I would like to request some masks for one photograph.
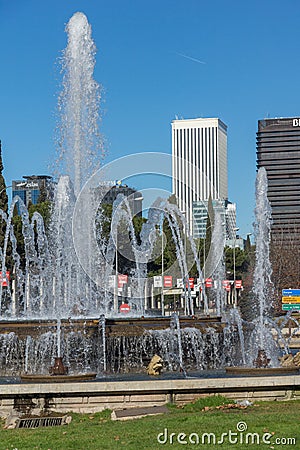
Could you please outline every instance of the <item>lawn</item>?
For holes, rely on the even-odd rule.
[[[168,414],[137,419],[122,422],[110,420],[110,411],[89,415],[72,414],[72,422],[68,425],[58,427],[30,429],[4,429],[2,424],[0,432],[0,450],[109,450],[119,449],[140,450],[199,448],[208,450],[213,448],[232,449],[300,449],[300,401],[272,402],[262,402],[256,403],[244,409],[231,408],[225,405],[231,401],[219,396],[203,399],[183,407],[170,406]]]

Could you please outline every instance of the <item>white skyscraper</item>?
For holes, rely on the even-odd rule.
[[[210,195],[215,200],[219,199],[224,200],[228,198],[227,150],[227,127],[219,118],[195,118],[197,119],[177,120],[172,121],[172,162],[173,192],[177,198],[180,210],[184,212],[187,220],[190,226],[190,230],[193,234],[193,202],[204,200],[207,201]]]

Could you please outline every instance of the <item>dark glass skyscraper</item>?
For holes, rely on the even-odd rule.
[[[300,232],[300,118],[278,118],[258,120],[257,145],[257,168],[263,167],[267,170],[268,186],[268,196],[272,209],[272,216],[273,220],[272,233],[281,233],[287,236],[289,233]]]

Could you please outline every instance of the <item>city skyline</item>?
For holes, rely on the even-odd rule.
[[[55,112],[61,80],[57,61],[66,44],[65,25],[76,10],[87,14],[97,48],[95,78],[103,86],[102,119],[101,129],[106,141],[107,156],[104,163],[132,153],[159,151],[171,154],[171,122],[177,118],[218,117],[228,125],[228,166],[229,198],[237,204],[237,223],[243,236],[250,231],[253,220],[256,162],[256,134],[258,120],[268,117],[298,117],[297,105],[299,94],[293,77],[298,71],[299,36],[298,21],[300,6],[292,1],[253,2],[248,6],[241,7],[239,1],[219,2],[210,5],[193,0],[183,4],[152,2],[151,7],[140,3],[116,1],[113,6],[103,2],[75,1],[69,6],[55,0],[50,4],[31,0],[25,4],[14,5],[0,0],[1,19],[0,42],[3,67],[0,76],[1,104],[0,129],[6,184],[27,174],[52,174],[50,167],[55,158],[54,144]]]

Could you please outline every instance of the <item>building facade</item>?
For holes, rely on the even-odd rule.
[[[132,188],[125,184],[119,181],[117,182],[110,181],[112,182],[105,182],[97,187],[94,191],[95,199],[100,200],[102,204],[113,204],[119,194],[123,195],[127,198],[130,209],[132,216],[138,216],[142,217],[142,202],[143,198],[142,193],[133,188]]]
[[[12,180],[12,198],[19,196],[27,207],[31,204],[36,204],[40,196],[41,192],[44,192],[46,198],[50,200],[53,198],[54,186],[54,182],[52,176],[42,175],[34,175],[30,176],[23,176],[23,180]]]
[[[300,118],[291,117],[293,118],[278,118],[258,120],[257,145],[257,168],[265,167],[267,173],[268,183],[268,196],[272,210],[272,234],[279,233],[287,235],[291,232],[300,232]]]
[[[219,118],[195,118],[197,119],[177,120],[172,121],[172,166],[173,192],[177,198],[179,208],[185,215],[190,228],[190,232],[194,234],[193,226],[194,222],[193,217],[193,202],[207,201],[211,195],[212,200],[226,200],[228,196],[227,150],[227,127]]]
[[[220,214],[223,226],[224,237],[225,241],[235,239],[236,231],[236,205],[226,200],[215,199],[217,200],[212,200],[212,204],[214,212]],[[208,200],[200,200],[202,201],[193,202],[193,234],[194,238],[198,238],[205,239],[206,235],[206,228],[208,213]]]

